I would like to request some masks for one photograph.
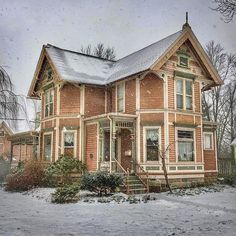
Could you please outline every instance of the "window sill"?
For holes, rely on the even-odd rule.
[[[177,64],[177,67],[190,70],[190,67],[186,66],[184,66]]]

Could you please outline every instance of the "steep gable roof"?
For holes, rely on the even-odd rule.
[[[0,128],[4,129],[7,133],[9,135],[13,135],[13,131],[11,129],[6,123],[7,122],[1,121],[0,122]]]
[[[87,84],[104,85],[108,84],[127,77],[153,68],[155,65],[159,65],[159,69],[178,48],[183,43],[187,40],[189,40],[202,62],[202,63],[208,71],[215,85],[220,85],[222,82],[217,72],[211,63],[204,50],[201,46],[196,37],[189,26],[184,25],[183,29],[165,38],[142,49],[116,61],[107,60],[60,48],[49,44],[43,47],[45,53],[53,64],[59,76],[62,80]],[[32,82],[30,90],[28,95],[31,96],[38,76],[36,74]]]

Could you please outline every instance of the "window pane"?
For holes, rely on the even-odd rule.
[[[66,133],[64,133],[64,147],[74,147],[74,133],[70,132]]]
[[[119,99],[118,102],[118,109],[117,107],[118,111],[123,111],[123,99]]]
[[[121,85],[118,85],[117,90],[117,95],[118,99],[123,98],[123,92],[124,92],[123,88],[123,84],[119,84]]]
[[[204,143],[205,149],[212,149],[212,138],[210,137],[213,137],[209,134],[205,134],[204,137]]]
[[[51,90],[49,94],[50,98],[50,102],[53,102],[53,91]]]
[[[51,135],[44,135],[44,157],[46,160],[50,160],[51,158]]]
[[[178,138],[193,139],[193,131],[183,130],[178,130]]]
[[[187,96],[186,99],[186,109],[188,110],[192,110],[192,97]]]
[[[158,154],[159,144],[158,129],[150,129],[146,130],[146,153],[147,161],[157,161],[159,158],[159,152]]]
[[[177,108],[183,109],[183,96],[181,95],[177,95]]]
[[[193,146],[193,142],[186,142],[178,141],[178,160],[181,161],[193,161],[194,159],[194,153]]]
[[[184,57],[180,57],[180,65],[182,66],[186,66],[187,68],[188,64],[188,58]]]
[[[50,103],[49,107],[50,111],[49,110],[49,115],[52,115],[53,113],[53,103]]]
[[[186,94],[188,95],[192,95],[192,82],[187,80],[186,81]]]
[[[177,80],[176,83],[176,92],[179,94],[183,94],[183,81],[181,80]]]

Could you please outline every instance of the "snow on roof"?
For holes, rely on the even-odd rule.
[[[154,64],[175,41],[181,34],[183,31],[179,31],[165,38],[142,49],[116,61],[107,60],[64,49],[59,48],[49,44],[45,46],[46,50],[53,62],[56,68],[62,79],[67,81],[91,84],[102,85],[107,84],[148,69]]]

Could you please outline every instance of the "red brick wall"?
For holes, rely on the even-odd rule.
[[[76,114],[80,113],[80,88],[76,87],[72,85],[68,84],[63,87],[60,92],[60,114]]]
[[[97,130],[97,124],[93,124],[89,125],[86,125],[86,145],[85,143],[86,149],[85,154],[87,169],[90,171],[96,171],[97,167]]]
[[[98,115],[106,113],[105,112],[105,88],[94,87],[90,87],[86,86],[85,89],[85,116],[89,117]]]
[[[127,81],[126,80],[125,87],[125,113],[130,114],[135,114],[136,108],[136,83],[135,79]]]
[[[24,145],[14,145],[13,148],[13,158],[16,159],[17,162],[21,160],[22,161],[27,161],[33,158],[33,146],[31,145],[26,145],[22,144]]]
[[[163,100],[164,102],[163,95],[163,81],[153,74],[148,74],[142,81],[141,79],[140,88],[140,108],[143,109],[154,109],[163,108]]]
[[[9,136],[6,134],[6,133],[5,131],[5,135],[4,137],[0,137],[0,156],[3,155],[9,155],[11,151],[11,142],[7,140]]]

